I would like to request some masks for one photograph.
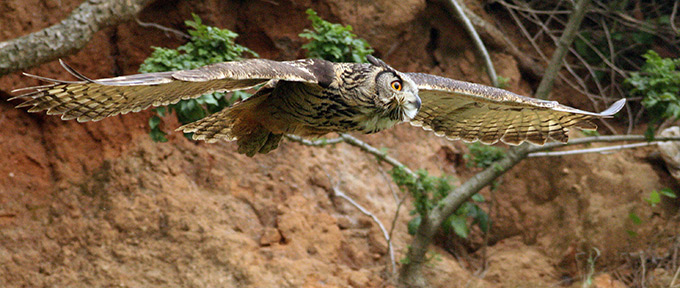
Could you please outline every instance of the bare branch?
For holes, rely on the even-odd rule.
[[[611,146],[591,148],[563,151],[541,152],[536,152],[528,154],[528,157],[552,157],[559,156],[572,155],[592,153],[601,153],[618,150],[650,146],[659,144],[661,142],[647,142],[645,143],[638,143],[617,145]]]
[[[469,35],[472,39],[474,44],[478,51],[481,55],[484,61],[487,71],[489,77],[494,86],[498,87],[498,78],[494,67],[487,50],[470,20],[466,15],[464,11],[464,6],[459,3],[455,0],[449,0],[448,2],[456,15],[461,21],[465,29]]]
[[[678,267],[674,275],[670,284],[669,285],[670,288],[674,288],[676,287],[675,285],[676,279],[677,281],[679,274],[680,276],[680,267]]]
[[[380,160],[385,162],[395,167],[399,167],[403,168],[406,173],[413,177],[419,177],[405,165],[385,153],[358,139],[348,134],[340,134],[340,137],[345,140],[345,142],[351,145],[358,147],[365,152],[366,152],[375,156]]]
[[[453,213],[469,198],[522,160],[526,157],[529,145],[523,144],[514,149],[509,150],[504,158],[496,162],[490,167],[475,175],[460,186],[453,190],[443,199],[438,202],[439,204],[427,215],[421,215],[421,223],[409,250],[407,254],[408,263],[402,266],[400,273],[400,282],[402,286],[411,287],[428,287],[421,273],[422,267],[426,260],[426,254],[433,237],[439,228],[442,222]]]
[[[289,140],[308,146],[323,146],[336,144],[345,141],[344,139],[339,137],[337,138],[326,139],[308,140],[296,135],[288,134],[284,136]]]
[[[528,153],[533,153],[535,152],[548,150],[560,147],[576,145],[580,145],[592,143],[605,142],[613,142],[634,141],[636,142],[647,141],[647,138],[643,135],[610,135],[606,136],[598,136],[579,138],[570,140],[568,143],[555,142],[547,143],[542,146],[538,146],[532,145],[529,149]],[[680,137],[657,137],[652,140],[658,142],[671,141],[680,141]]]
[[[680,5],[680,1],[675,0],[674,3],[672,10],[672,12],[669,19],[671,27],[675,33],[676,35],[680,34],[680,30],[675,26],[675,18],[677,14],[679,3]],[[676,272],[676,276],[677,278],[677,274]]]
[[[426,215],[421,215],[421,222],[407,255],[408,263],[401,267],[399,282],[402,287],[427,287],[421,271],[426,259],[426,254],[433,237],[445,219],[453,213],[469,198],[518,163],[527,156],[531,147],[529,144],[523,144],[509,150],[504,158],[493,163],[492,166],[475,175],[460,186],[452,191],[443,199]],[[566,28],[560,40],[536,94],[538,98],[544,99],[548,96],[555,78],[558,74],[565,56],[585,15],[590,0],[578,0],[570,17]]]
[[[136,17],[134,17],[135,20],[137,24],[143,27],[146,27],[158,29],[165,32],[166,34],[170,33],[174,34],[177,38],[186,40],[191,39],[190,35],[179,30],[168,27],[155,23],[144,22],[140,20]]]
[[[342,198],[346,200],[356,208],[362,213],[370,217],[379,227],[382,232],[384,237],[387,242],[388,246],[388,251],[390,256],[392,271],[393,274],[396,274],[396,266],[392,243],[390,234],[380,220],[372,213],[366,209],[343,192],[337,187],[333,187],[334,196]]]
[[[479,32],[481,37],[491,46],[497,49],[501,49],[515,57],[518,62],[520,70],[532,77],[536,79],[540,78],[544,70],[540,65],[529,56],[523,52],[501,31],[493,25],[489,23],[465,7],[463,7],[465,14],[474,26]]]
[[[4,75],[14,71],[29,68],[71,54],[85,46],[97,31],[130,19],[153,0],[121,0],[103,1],[89,0],[82,4],[60,23],[34,33],[4,42],[0,42],[0,75]]]
[[[563,60],[577,33],[581,23],[587,11],[586,7],[590,4],[590,0],[580,0],[575,3],[574,11],[571,15],[564,31],[560,38],[558,47],[553,54],[550,62],[535,94],[535,97],[542,99],[547,99],[552,88],[555,79],[560,69],[561,69]]]

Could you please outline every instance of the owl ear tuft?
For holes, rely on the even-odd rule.
[[[381,67],[384,67],[393,70],[391,67],[381,60],[371,55],[366,55],[368,62],[374,65]]]

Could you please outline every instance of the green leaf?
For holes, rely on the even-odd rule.
[[[159,107],[154,109],[154,110],[157,114],[157,115],[161,117],[165,117],[168,109],[165,107]]]
[[[154,128],[150,130],[150,136],[154,142],[167,142],[168,140],[166,137],[167,134],[157,128]]]
[[[632,222],[633,224],[638,225],[642,223],[642,221],[638,215],[633,212],[629,213],[629,218]]]
[[[477,143],[468,144],[469,154],[464,154],[464,158],[470,160],[467,164],[469,166],[481,168],[485,168],[489,167],[493,165],[495,170],[502,169],[502,167],[492,164],[495,162],[505,157],[505,150],[498,147],[485,145]]]
[[[662,194],[664,196],[675,199],[678,196],[669,188],[661,188],[663,189],[659,190],[660,194]]]
[[[158,127],[161,121],[161,119],[157,116],[152,116],[149,120],[149,127],[152,129],[154,129]]]
[[[491,220],[489,215],[483,210],[479,207],[475,205],[476,209],[475,208],[476,211],[473,223],[478,225],[478,226],[482,231],[486,233],[489,231],[490,227]]]
[[[650,119],[649,123],[661,123],[667,118],[673,118],[678,119],[680,116],[680,100],[678,96],[680,92],[680,72],[678,69],[680,63],[680,59],[661,58],[655,51],[649,50],[643,56],[646,62],[638,72],[632,72],[629,77],[623,82],[628,86],[629,96],[638,97],[643,97],[642,102]],[[645,134],[648,138],[655,133],[655,129],[651,124]]]
[[[463,217],[456,215],[452,215],[447,218],[447,223],[453,230],[456,234],[457,235],[463,238],[467,238],[469,234],[469,231],[467,225],[467,221],[465,217]]]
[[[646,141],[650,142],[654,141],[655,137],[655,131],[654,127],[650,123],[644,133],[644,134]]]
[[[221,62],[239,60],[247,54],[257,57],[257,53],[243,46],[234,43],[234,39],[239,35],[231,31],[205,25],[197,14],[192,14],[192,20],[185,21],[191,40],[176,49],[171,49],[155,47],[153,52],[140,67],[140,72],[144,73],[192,69],[214,63]],[[237,98],[229,97],[226,101],[222,93],[214,93],[204,95],[196,99],[184,100],[169,106],[167,110],[163,108],[156,108],[157,115],[163,117],[169,109],[175,109],[177,117],[180,123],[185,124],[198,120],[211,113],[217,112],[230,105],[238,99],[243,99],[247,93],[240,94]],[[153,132],[157,120],[150,120],[151,136],[160,139],[165,138],[165,134],[160,130]]]
[[[352,33],[352,28],[350,25],[344,26],[326,21],[320,18],[316,12],[309,8],[306,12],[310,21],[311,21],[313,30],[306,29],[298,35],[302,38],[311,40],[302,46],[302,49],[307,50],[307,57],[314,58],[320,58],[335,62],[366,62],[366,56],[372,54],[373,50],[364,39],[356,39],[357,35]]]
[[[661,198],[659,192],[657,191],[652,191],[649,195],[647,199],[644,199],[653,207],[654,207],[659,203],[661,202]]]
[[[408,228],[408,233],[411,235],[415,235],[417,232],[421,223],[421,217],[419,216],[417,216],[415,217],[409,221],[407,226]]]

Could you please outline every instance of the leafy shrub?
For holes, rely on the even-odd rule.
[[[647,131],[646,135],[653,136],[655,125],[660,123],[664,119],[672,117],[680,120],[680,70],[680,59],[661,58],[655,51],[649,50],[642,56],[647,60],[641,68],[639,72],[634,72],[630,73],[630,77],[625,80],[626,84],[632,87],[629,93],[632,96],[639,96],[643,97],[642,104],[647,110],[650,121],[650,125]]]
[[[479,143],[473,143],[468,145],[469,153],[464,155],[464,159],[468,160],[468,166],[480,168],[486,168],[492,165],[496,161],[502,159],[505,155],[505,151],[501,148],[493,146],[484,145]]]
[[[416,216],[408,222],[408,233],[414,236],[422,220],[422,215],[429,213],[434,206],[448,195],[455,187],[451,184],[452,178],[446,175],[439,177],[431,176],[424,170],[418,170],[416,173],[417,177],[412,176],[399,167],[395,167],[391,172],[392,178],[399,187],[408,191],[414,199],[414,209],[409,213]],[[478,206],[474,202],[484,202],[483,196],[477,194],[472,197],[473,202],[466,202],[442,223],[443,232],[448,234],[452,232],[463,238],[467,238],[469,233],[468,218],[472,219],[472,225],[478,225],[482,231],[487,232],[489,228],[490,220],[489,215]]]
[[[315,11],[309,8],[306,12],[314,30],[305,29],[305,31],[298,36],[312,40],[301,47],[307,51],[307,57],[314,58],[319,58],[335,62],[351,62],[362,63],[366,62],[366,56],[372,54],[373,50],[368,43],[364,39],[356,38],[358,36],[352,33],[352,28],[350,25],[344,26],[326,21],[319,17]]]
[[[210,64],[228,61],[240,60],[247,53],[257,58],[257,53],[243,46],[234,43],[234,39],[239,35],[229,30],[203,25],[199,16],[193,14],[193,21],[189,20],[184,23],[191,28],[187,31],[191,37],[189,42],[175,49],[171,49],[159,47],[154,47],[154,51],[144,62],[140,67],[139,71],[144,73],[193,69]],[[179,121],[183,124],[194,122],[210,114],[221,110],[239,99],[246,99],[250,95],[240,91],[232,94],[230,99],[225,98],[223,93],[216,93],[206,94],[194,99],[182,100],[175,104],[155,109],[158,115],[153,117],[148,121],[151,129],[150,135],[154,141],[161,142],[167,141],[166,134],[159,127],[161,117],[174,110]]]

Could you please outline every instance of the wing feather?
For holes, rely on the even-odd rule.
[[[314,83],[318,83],[317,74],[312,68],[319,66],[319,60],[306,59],[302,60],[282,62],[263,59],[250,59],[241,61],[218,63],[191,70],[187,70],[141,74],[93,80],[86,77],[73,69],[60,60],[63,67],[80,81],[65,81],[27,74],[25,75],[41,80],[51,82],[51,84],[18,89],[14,91],[33,90],[10,99],[28,99],[16,107],[29,107],[29,112],[46,111],[50,115],[62,115],[63,120],[76,119],[80,122],[101,120],[106,117],[140,111],[152,106],[162,106],[176,103],[183,99],[196,98],[204,94],[215,92],[224,92],[247,89],[266,82],[273,79]]]
[[[462,139],[467,142],[481,141],[486,144],[492,144],[498,141],[513,145],[517,145],[525,141],[535,144],[542,145],[549,140],[568,142],[568,128],[595,129],[596,125],[588,120],[610,117],[622,109],[626,99],[619,100],[606,110],[600,113],[589,112],[562,105],[554,101],[547,101],[522,96],[502,89],[421,73],[406,73],[417,85],[422,103],[421,110],[410,123],[415,126],[420,126],[427,130],[432,130],[438,135],[454,140]]]

